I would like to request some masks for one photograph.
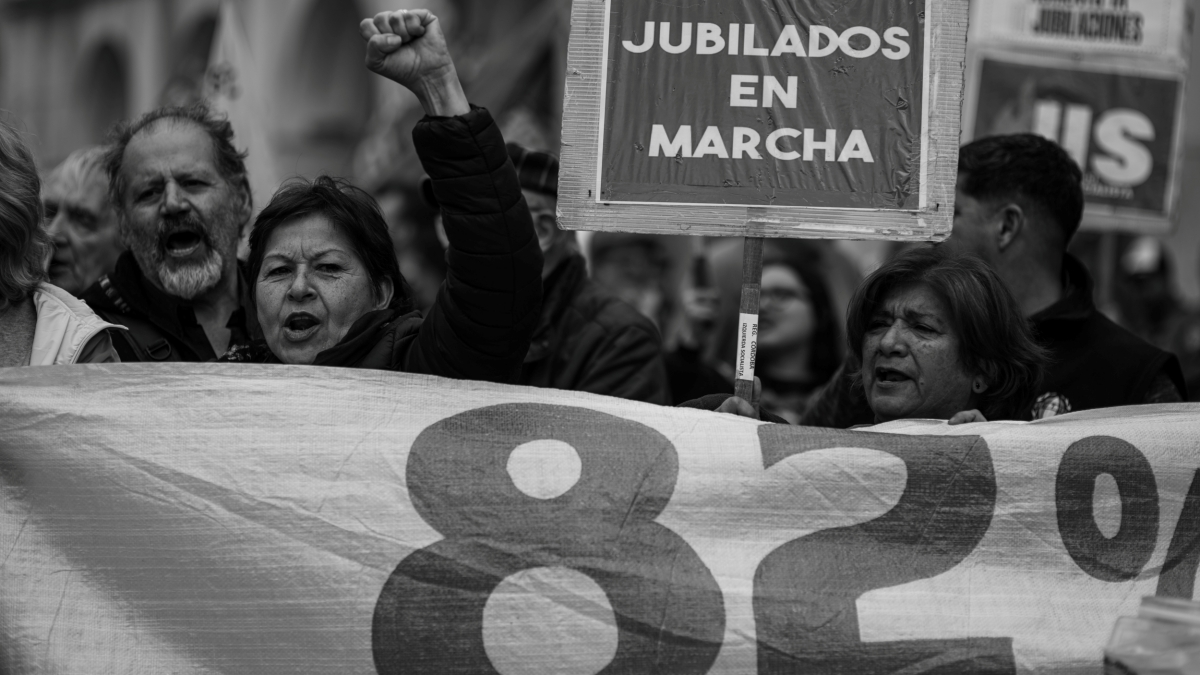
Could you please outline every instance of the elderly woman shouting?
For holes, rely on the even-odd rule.
[[[367,41],[367,67],[413,90],[427,114],[413,132],[414,144],[442,207],[449,245],[447,278],[426,318],[414,311],[408,288],[399,270],[385,222],[376,203],[366,193],[342,181],[325,177],[283,186],[258,216],[251,234],[248,272],[254,286],[252,301],[265,341],[224,355],[223,360],[374,368],[436,374],[450,377],[506,381],[517,375],[539,316],[542,258],[532,222],[502,136],[486,110],[469,106],[463,93],[436,17],[424,9],[383,13],[363,22],[360,29]]]
[[[1019,419],[1028,410],[1041,379],[1046,356],[1044,350],[1035,343],[1029,325],[1000,279],[982,262],[972,257],[952,258],[936,248],[920,248],[901,254],[870,275],[853,295],[847,317],[847,339],[852,355],[851,365],[877,423],[906,418],[947,419],[952,424],[995,419]],[[722,403],[718,410],[756,418],[755,409],[742,399],[730,398]]]

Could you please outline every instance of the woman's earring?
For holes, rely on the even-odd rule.
[[[986,388],[985,383],[980,378],[976,378],[973,383],[973,391],[978,394],[983,392]]]

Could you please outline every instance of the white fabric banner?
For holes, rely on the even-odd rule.
[[[1091,411],[1036,422],[963,425],[910,421],[857,431],[805,429],[590,395],[363,370],[206,364],[122,365],[0,369],[0,673],[328,673],[636,673],[1096,673],[1115,618],[1134,613],[1143,595],[1193,596],[1200,551],[1200,405],[1183,404]]]

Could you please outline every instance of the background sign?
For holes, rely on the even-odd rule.
[[[826,672],[1081,673],[1100,669],[1102,649],[1117,617],[1134,613],[1143,594],[1194,597],[1200,550],[1200,406],[1181,404],[1089,411],[1036,422],[964,425],[911,421],[860,431],[806,429],[590,395],[363,370],[223,364],[121,364],[0,371],[0,643],[0,672],[418,673]]]
[[[1087,2],[1072,0],[990,0],[980,3],[975,20],[979,22],[971,31],[997,39],[1056,49],[1147,55],[1185,59],[1184,42],[1187,37],[1187,23],[1177,20],[1184,15],[1187,0],[1091,0]]]
[[[940,240],[948,233],[952,218],[967,10],[965,0],[877,2],[826,0],[748,3],[738,0],[679,3],[661,1],[609,0],[573,5],[559,190],[559,224],[568,229],[730,235]]]
[[[1085,208],[1082,225],[1086,229],[1120,230],[1157,235],[1170,231],[1176,217],[1182,175],[1184,82],[1187,72],[1188,9],[1185,0],[981,0],[973,5],[963,131],[964,141],[996,134],[1033,132],[1058,142],[1082,168]]]
[[[756,206],[810,206],[918,210],[924,164],[924,0],[838,4],[814,0],[786,3],[709,2],[698,5],[610,0],[607,67],[599,201],[693,203]]]
[[[1015,61],[1003,56],[984,55],[976,65],[978,82],[973,88],[973,128],[968,131],[970,137],[1032,132],[1057,141],[1083,170],[1083,192],[1093,215],[1106,212],[1166,220],[1175,184],[1178,114],[1182,100],[1183,81],[1177,77],[1099,70],[1051,58],[1025,57]]]

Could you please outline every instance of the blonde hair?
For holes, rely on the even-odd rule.
[[[41,184],[33,158],[17,131],[0,119],[0,310],[24,301],[46,274],[45,265],[49,249],[49,235],[43,227],[43,209],[40,197]]]

